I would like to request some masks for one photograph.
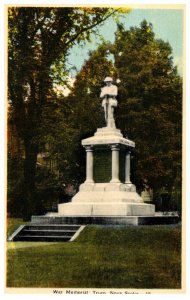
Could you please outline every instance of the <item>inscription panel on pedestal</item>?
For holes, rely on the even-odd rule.
[[[112,149],[108,148],[99,147],[94,150],[94,167],[93,176],[95,183],[103,183],[110,182],[111,178],[111,163],[112,165],[111,158],[111,150]]]

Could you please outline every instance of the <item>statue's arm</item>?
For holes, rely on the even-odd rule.
[[[101,91],[100,98],[104,98],[109,95],[108,94],[106,87],[103,87]]]
[[[113,85],[112,87],[112,91],[111,92],[112,96],[117,96],[118,94],[118,90],[117,86]]]
[[[103,87],[101,90],[100,98],[104,98],[105,94],[104,89]]]

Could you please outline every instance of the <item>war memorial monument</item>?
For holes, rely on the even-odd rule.
[[[32,216],[32,222],[51,223],[84,224],[101,224],[124,225],[155,224],[160,223],[161,218],[155,216],[155,205],[146,203],[143,200],[136,191],[136,186],[131,182],[130,175],[130,168],[131,152],[135,147],[135,143],[122,135],[121,131],[115,127],[114,110],[118,104],[117,98],[118,92],[117,86],[113,84],[113,79],[107,76],[104,80],[105,85],[101,90],[100,97],[102,100],[102,106],[104,113],[106,126],[102,128],[98,128],[94,135],[80,141],[86,152],[86,180],[80,185],[78,193],[76,193],[70,202],[58,204],[58,213],[49,213],[44,216]]]
[[[135,147],[135,143],[128,139],[124,138],[120,130],[116,128],[114,117],[114,109],[117,105],[117,86],[113,85],[111,77],[106,77],[105,80],[106,86],[102,90],[100,96],[101,97],[105,115],[106,127],[98,128],[96,133],[92,137],[82,140],[82,144],[86,152],[86,179],[84,183],[80,185],[79,191],[72,199],[71,203],[59,204],[58,214],[64,216],[116,216],[119,218],[122,216],[154,216],[155,208],[153,204],[145,204],[140,196],[137,194],[135,185],[131,183],[130,176],[130,156],[131,150]],[[101,169],[104,168],[104,178],[101,178]],[[96,163],[94,163],[94,156],[96,156]]]
[[[166,215],[155,213],[155,204],[144,203],[142,198],[136,191],[136,186],[131,182],[130,175],[130,158],[131,152],[135,147],[135,143],[122,135],[121,131],[115,127],[114,110],[118,103],[117,98],[118,90],[111,77],[106,77],[104,81],[105,85],[101,91],[100,97],[102,100],[102,106],[104,111],[106,127],[98,128],[93,136],[82,140],[81,142],[86,152],[86,180],[80,185],[78,193],[76,193],[70,202],[58,204],[58,212],[51,212],[44,215],[36,216],[32,216],[30,224],[22,225],[9,237],[9,241],[71,241],[75,239],[77,235],[84,227],[84,225],[92,224],[103,225],[143,225],[170,224],[178,222],[178,215]]]

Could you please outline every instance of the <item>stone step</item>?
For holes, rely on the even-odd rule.
[[[64,236],[54,236],[48,235],[50,236],[46,235],[47,236],[41,235],[43,236],[39,235],[34,236],[28,235],[17,235],[19,236],[15,237],[14,241],[33,241],[38,242],[36,241],[51,242],[66,242],[70,240],[71,238],[72,237]]]
[[[25,229],[38,230],[44,230],[42,229],[49,230],[71,230],[75,231],[79,229],[80,227],[80,225],[64,224],[29,224],[27,225],[26,225]]]
[[[23,229],[22,234],[23,235],[21,236],[26,235],[30,234],[32,236],[43,235],[41,236],[52,235],[62,236],[64,234],[65,236],[69,236],[72,237],[73,235],[76,231],[77,230],[53,230],[47,229],[49,230],[43,229]]]
[[[81,225],[74,225],[62,224],[58,225],[58,224],[54,225],[37,224],[29,224],[25,225],[21,225],[8,239],[10,241],[51,241],[49,242],[57,241],[64,242],[75,239],[75,237],[81,229]]]

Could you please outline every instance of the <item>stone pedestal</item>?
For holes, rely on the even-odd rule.
[[[58,211],[58,215],[63,216],[142,216],[154,216],[155,212],[155,206],[150,204],[145,204],[142,198],[137,194],[135,185],[131,183],[130,176],[130,156],[131,150],[135,147],[135,143],[123,137],[120,130],[114,128],[106,127],[97,130],[93,137],[82,140],[82,144],[86,150],[86,179],[84,183],[80,185],[79,191],[72,199],[71,203],[59,204]],[[98,174],[104,171],[104,162],[102,156],[102,166],[100,162],[94,165],[94,155],[100,152],[103,148],[107,160],[111,164],[110,168],[105,169],[107,173],[110,171],[110,173],[105,176],[107,182],[101,182],[97,175],[95,181],[94,178],[94,171]],[[120,169],[123,165],[124,174],[122,174]],[[125,156],[123,162],[121,159],[121,154]],[[102,181],[103,176],[100,177]]]

